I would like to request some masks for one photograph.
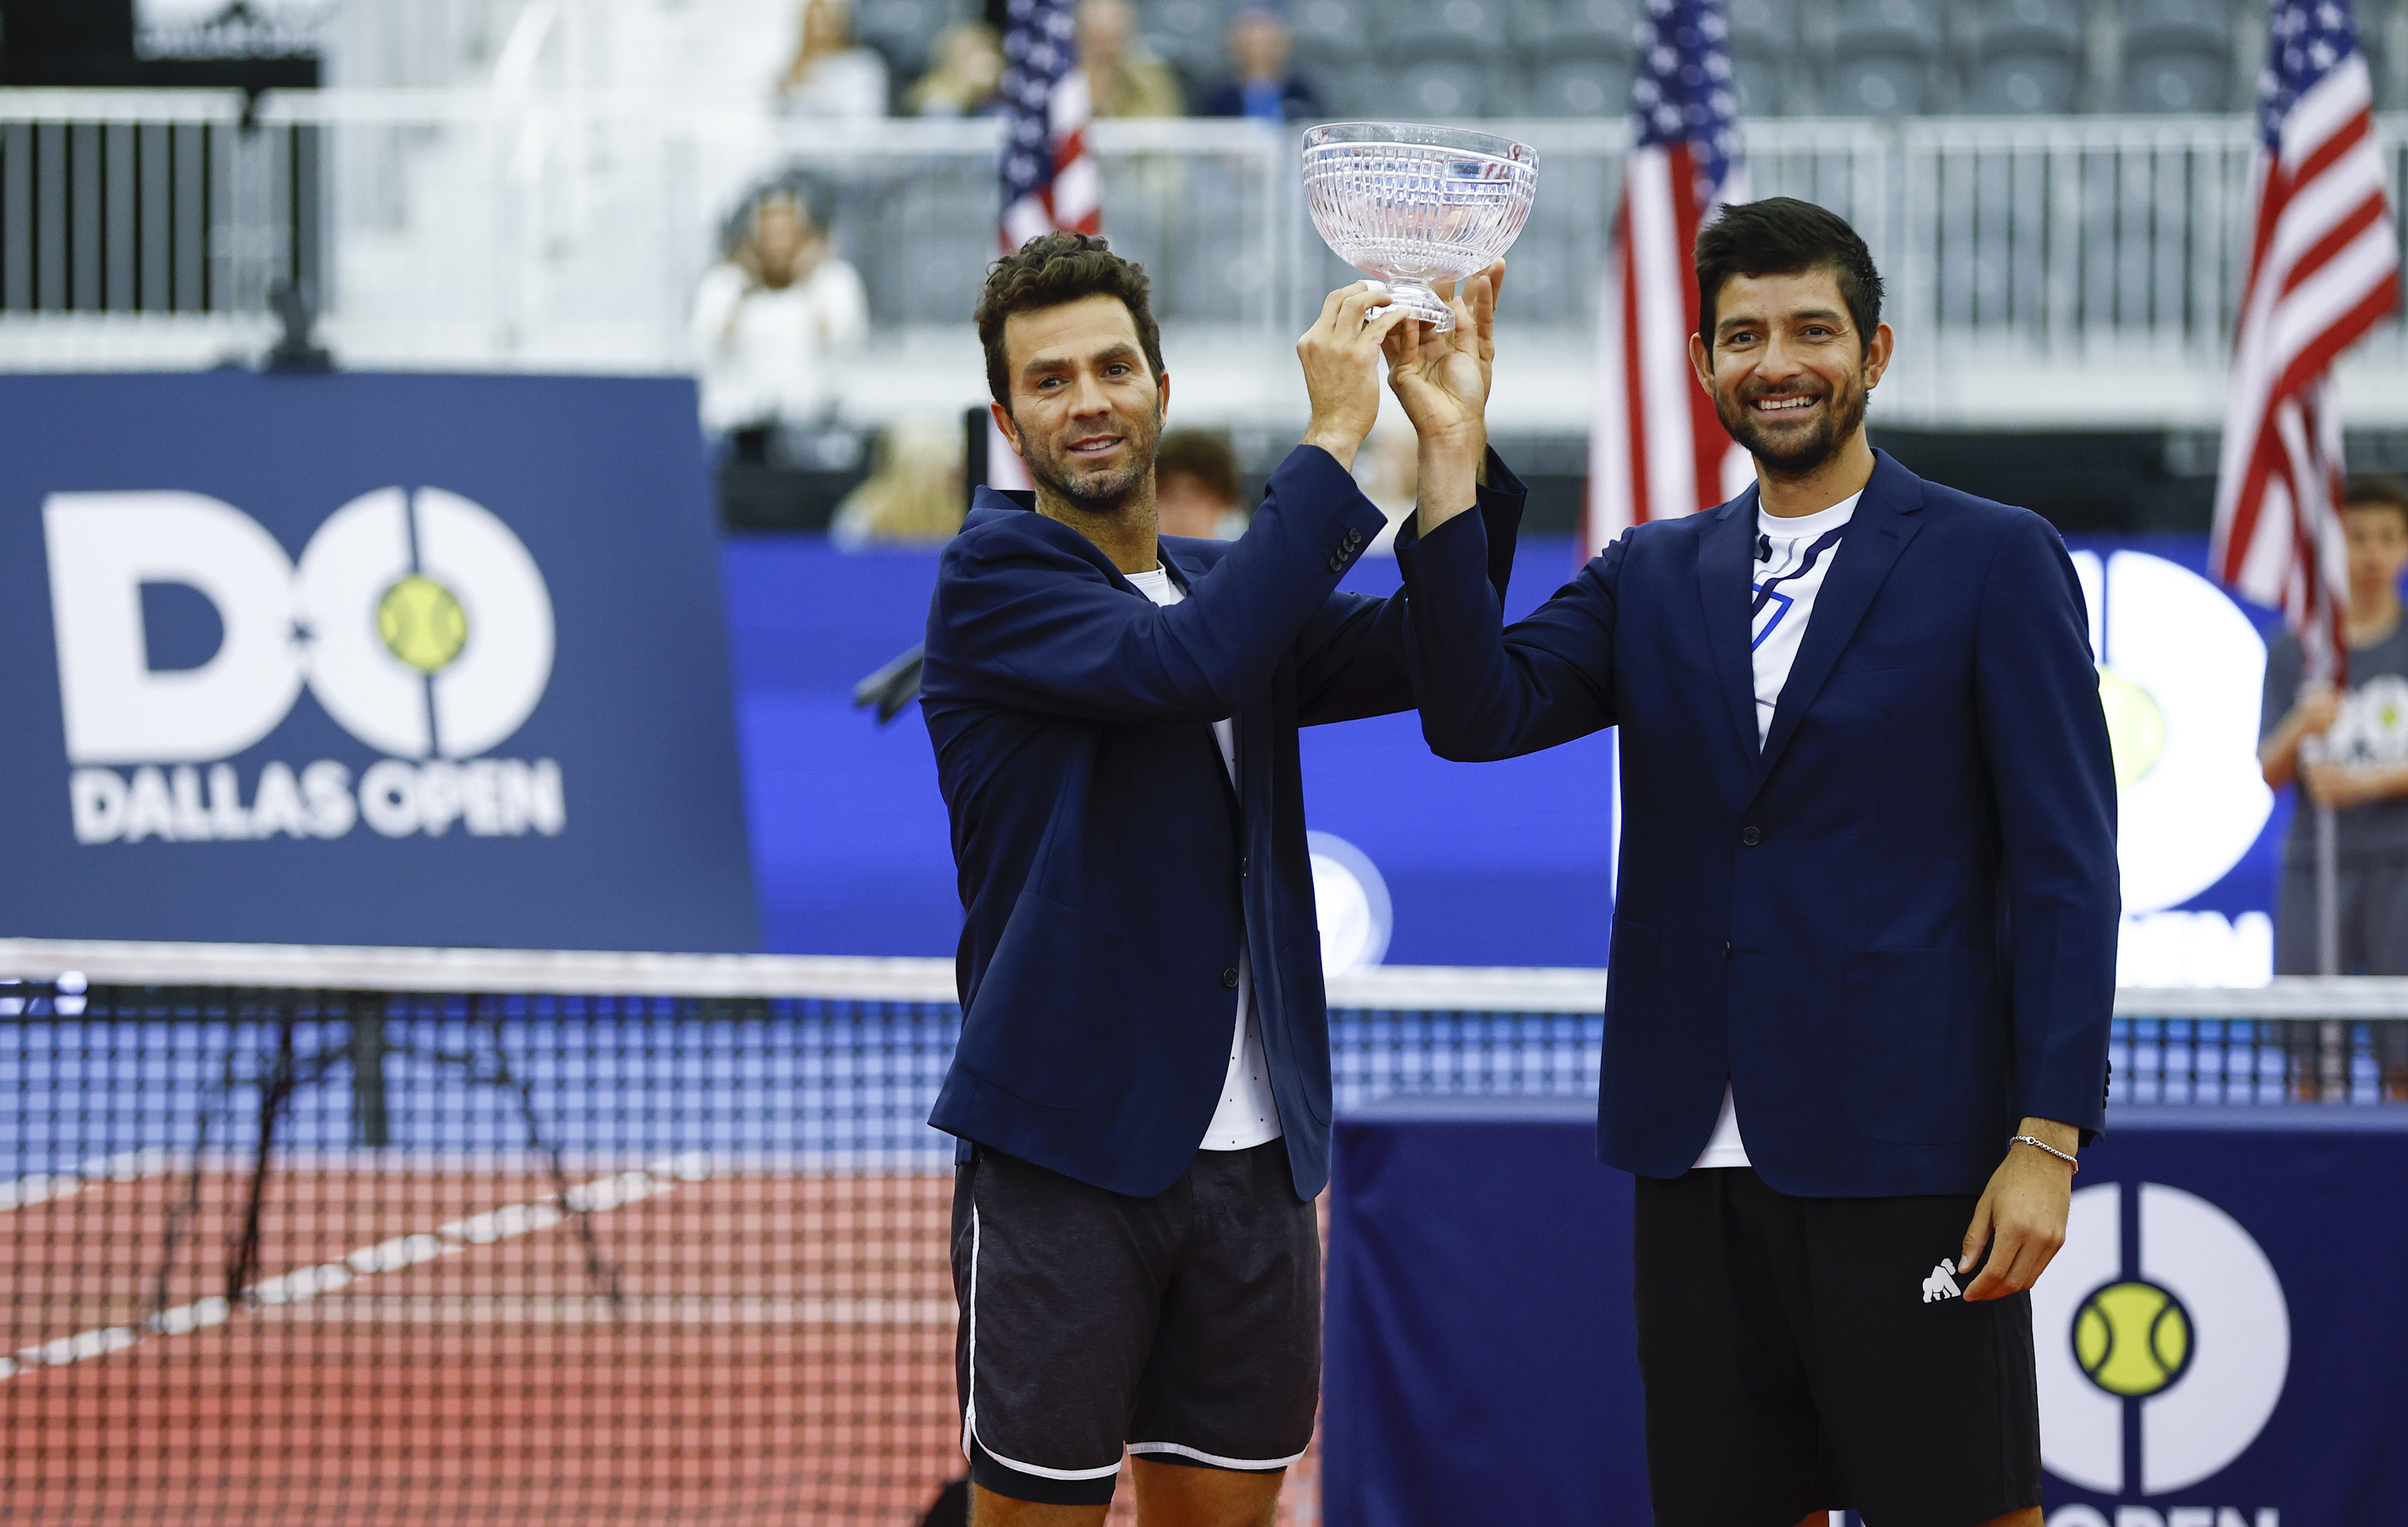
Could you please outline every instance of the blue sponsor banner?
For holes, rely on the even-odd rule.
[[[2048,1527],[2347,1527],[2402,1519],[2408,1456],[2395,1443],[2408,1418],[2408,1315],[2384,1271],[2408,1256],[2408,1225],[2386,1210],[2408,1164],[2408,1109],[2300,1106],[2119,1108],[2083,1163],[2065,1246],[2033,1294]],[[1594,1103],[1460,1098],[1389,1101],[1339,1120],[1334,1160],[1324,1417],[1326,1517],[1336,1527],[1469,1521],[1649,1521],[1630,1280],[1630,1180],[1594,1161]],[[1935,1287],[1911,1283],[1897,1297],[1922,1301]]]
[[[732,539],[724,553],[754,849],[769,948],[791,952],[941,955],[953,952],[960,922],[946,821],[924,728],[913,709],[882,731],[850,701],[854,681],[920,637],[937,563],[932,550],[878,550],[849,556],[813,536]],[[2266,613],[2237,603],[2204,578],[2205,536],[2074,537],[2074,561],[2091,607],[2121,777],[2127,970],[2129,984],[2257,983],[2270,971],[2274,867],[2290,798],[2266,790],[2254,759]],[[1607,963],[1614,855],[1613,737],[1602,734],[1522,758],[1484,764],[1448,764],[1428,752],[1414,714],[1306,729],[1300,746],[1311,826],[1345,847],[1358,899],[1342,878],[1322,878],[1325,932],[1363,906],[1364,952],[1383,945],[1386,963],[1598,965]],[[1570,536],[1524,535],[1505,611],[1518,619],[1560,588],[1578,564]],[[1349,573],[1346,588],[1385,595],[1399,584],[1394,560],[1367,557]]]
[[[198,375],[0,378],[9,447],[0,457],[0,558],[19,575],[0,612],[0,833],[12,863],[0,882],[0,933],[36,936],[724,950],[757,948],[713,525],[689,383],[662,380],[359,375],[276,377],[224,371]]]
[[[938,561],[934,550],[881,549],[848,555],[815,536],[733,537],[724,555],[739,721],[767,945],[779,952],[951,956],[962,920],[948,826],[926,730],[913,706],[882,729],[850,699],[854,682],[922,636]],[[1310,826],[1327,836],[1313,847],[1326,953],[1340,962],[1447,964],[1603,965],[1611,922],[1612,840],[1612,738],[1602,735],[1500,764],[1461,764],[1436,759],[1422,739],[1418,716],[1409,713],[1305,729],[1300,746]],[[1578,565],[1570,536],[1524,536],[1506,609],[1515,619],[1544,601]],[[1347,588],[1386,594],[1398,581],[1394,560],[1365,559],[1349,574]]]

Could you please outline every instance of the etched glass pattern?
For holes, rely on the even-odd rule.
[[[1483,268],[1512,246],[1527,219],[1535,196],[1538,153],[1529,146],[1483,133],[1402,123],[1355,122],[1322,125],[1307,131],[1303,142],[1302,171],[1308,207],[1316,228],[1338,257],[1390,287],[1393,300],[1441,331],[1453,328],[1453,313],[1431,289],[1434,282],[1455,280]]]

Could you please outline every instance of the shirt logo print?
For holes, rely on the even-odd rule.
[[[1844,523],[1820,535],[1804,552],[1797,566],[1767,578],[1763,582],[1751,584],[1755,596],[1751,616],[1763,621],[1751,641],[1751,651],[1760,648],[1796,602],[1792,596],[1779,592],[1779,585],[1803,577],[1812,572],[1825,552],[1836,547],[1848,528]],[[1759,534],[1756,544],[1756,561],[1770,564],[1774,553],[1770,535]],[[1769,620],[1763,620],[1766,609],[1777,603]]]

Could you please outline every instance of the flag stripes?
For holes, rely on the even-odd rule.
[[[2336,357],[2389,312],[2397,298],[2400,255],[2372,129],[2372,81],[2347,5],[2329,0],[2280,0],[2272,13],[2269,67],[2262,82],[2261,147],[2253,176],[2254,223],[2248,269],[2237,326],[2219,473],[2212,566],[2243,596],[2281,608],[2301,641],[2312,678],[2345,682],[2346,559],[2338,512],[2343,482],[2343,433],[2329,373]]]

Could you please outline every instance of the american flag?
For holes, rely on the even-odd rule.
[[[2373,326],[2395,302],[2401,261],[2372,131],[2371,78],[2347,0],[2280,0],[2273,6],[2269,60],[2261,82],[2252,250],[2238,326],[2218,482],[2213,565],[2243,596],[2281,607],[2302,641],[2309,676],[2338,683],[2346,679],[2346,560],[2338,507],[2343,470],[2341,426],[2329,370],[2337,354]]]
[[[1733,444],[1690,371],[1686,341],[1698,318],[1692,258],[1696,234],[1720,206],[1746,196],[1726,21],[1719,0],[1650,0],[1636,32],[1637,65],[1631,98],[1635,136],[1613,227],[1608,278],[1600,302],[1599,410],[1591,439],[1590,484],[1584,526],[1584,550],[1593,554],[1634,522],[1694,513],[1723,502],[1751,479],[1746,454]]]
[[[1091,112],[1088,82],[1077,61],[1071,0],[1009,0],[1009,28],[1003,44],[1008,64],[1000,93],[1008,114],[1007,136],[999,166],[1001,192],[1000,242],[1007,254],[1035,236],[1058,228],[1097,234],[1101,227],[1100,180],[1085,142]]]

